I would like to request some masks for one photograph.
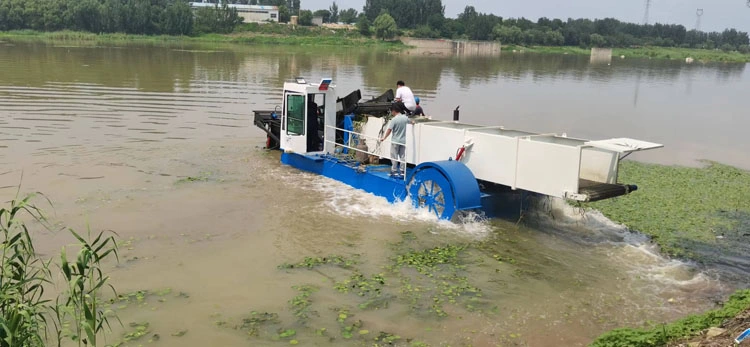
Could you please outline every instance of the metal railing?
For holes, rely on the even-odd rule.
[[[406,161],[406,150],[404,156],[404,160],[398,160],[390,157],[390,152],[388,156],[383,156],[382,154],[378,153],[371,152],[357,148],[352,146],[352,142],[355,135],[362,139],[373,139],[376,141],[380,142],[380,138],[378,137],[369,136],[364,134],[328,125],[325,127],[334,131],[341,131],[349,134],[347,144],[343,144],[328,140],[324,140],[325,143],[330,143],[334,145],[334,153],[336,146],[342,147],[357,152],[368,154],[368,155],[380,157],[395,161],[400,163],[401,168],[403,168],[404,173],[406,173],[407,162]],[[391,141],[391,144],[398,144],[403,145],[406,149],[406,144]],[[406,174],[404,174],[403,177],[404,181],[406,181]]]

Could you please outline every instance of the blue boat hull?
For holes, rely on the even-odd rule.
[[[281,156],[281,162],[296,168],[333,179],[375,195],[386,198],[391,203],[404,200],[407,196],[406,183],[402,177],[390,177],[390,165],[376,165],[362,166],[352,162],[348,162],[326,155],[309,155],[283,152]]]
[[[282,163],[304,171],[313,173],[339,181],[353,187],[383,198],[392,203],[403,201],[409,196],[407,182],[411,179],[411,175],[418,172],[423,165],[434,165],[443,169],[439,163],[428,163],[412,168],[407,168],[406,176],[407,180],[402,177],[390,177],[390,165],[361,165],[357,162],[344,160],[325,154],[302,154],[286,152],[282,152],[281,159]],[[477,183],[476,179],[467,177],[465,172],[459,174],[447,172],[445,176],[457,178],[450,182],[452,192],[456,195],[455,204],[456,210],[479,212],[486,217],[491,218],[508,215],[508,207],[513,204],[513,194],[492,192],[480,192]],[[473,192],[467,195],[466,191]],[[417,202],[413,199],[416,207]]]

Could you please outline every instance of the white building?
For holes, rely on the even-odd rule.
[[[277,6],[248,5],[238,4],[228,4],[228,7],[232,8],[236,8],[238,13],[245,23],[254,22],[279,22],[279,12]],[[213,7],[218,4],[205,2],[191,2],[190,6],[194,9],[202,7]],[[222,6],[219,3],[218,6]]]

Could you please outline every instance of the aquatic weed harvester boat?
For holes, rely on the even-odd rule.
[[[542,134],[510,129],[500,126],[483,126],[459,122],[458,108],[454,110],[453,121],[434,120],[415,116],[406,131],[405,175],[398,177],[390,176],[390,165],[381,164],[381,159],[390,163],[390,140],[380,141],[390,117],[388,110],[393,99],[393,91],[389,90],[379,97],[363,101],[359,89],[342,98],[337,97],[331,79],[324,79],[319,83],[309,83],[301,77],[284,83],[282,105],[274,110],[254,110],[254,124],[267,133],[266,148],[282,150],[281,162],[296,168],[331,178],[394,202],[408,199],[418,208],[426,208],[441,219],[451,219],[462,211],[477,211],[488,217],[495,216],[502,207],[503,196],[518,191],[583,202],[601,200],[624,195],[636,190],[638,186],[618,183],[619,161],[632,152],[664,147],[660,144],[626,138],[617,138],[594,141],[569,137],[565,134]]]

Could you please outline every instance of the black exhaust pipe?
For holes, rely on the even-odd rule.
[[[459,109],[460,105],[458,106],[457,106],[453,113],[453,121],[456,121],[456,123],[459,119]]]

